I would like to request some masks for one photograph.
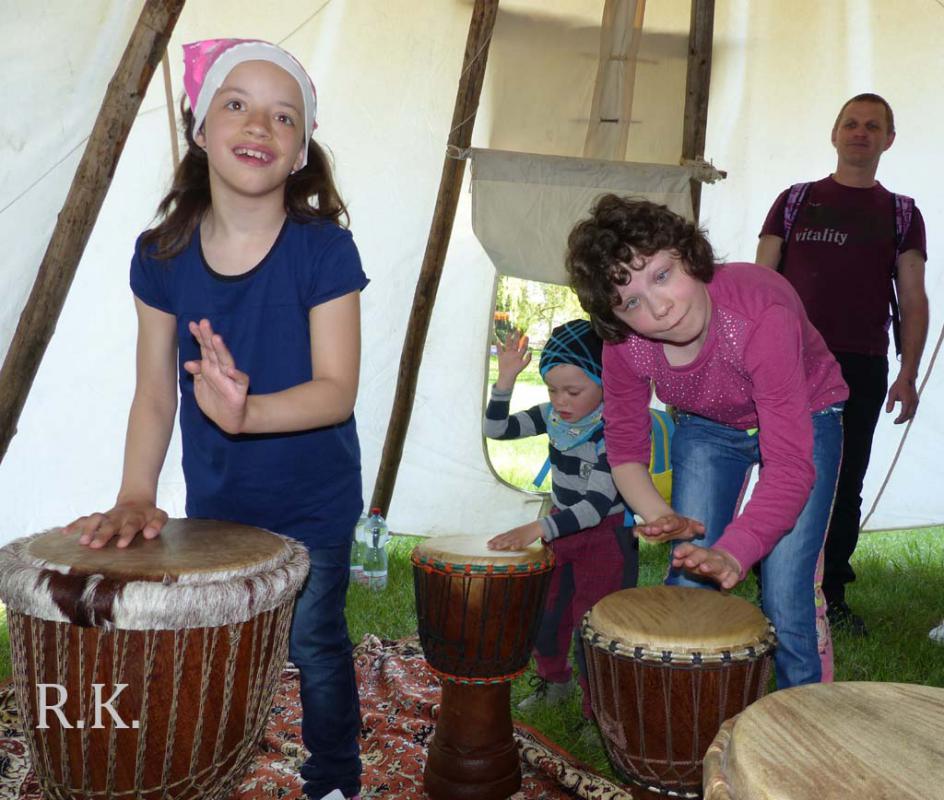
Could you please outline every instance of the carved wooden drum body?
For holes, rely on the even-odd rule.
[[[135,539],[125,551],[111,546],[93,551],[57,530],[13,542],[0,550],[0,598],[7,605],[16,693],[34,769],[46,796],[63,800],[225,798],[232,792],[264,728],[280,672],[285,662],[293,603],[309,569],[307,550],[298,543],[252,527],[198,520],[171,520],[156,540]]]
[[[875,800],[927,800],[944,797],[944,689],[909,684],[851,682],[807,685],[783,690],[764,698],[724,724],[709,749],[704,762],[704,800],[826,800],[856,798]]]
[[[426,791],[437,800],[498,800],[508,797],[520,788],[521,778],[519,754],[513,738],[510,710],[510,681],[526,669],[536,637],[553,563],[553,553],[538,542],[521,551],[489,551],[482,536],[445,536],[428,540],[415,548],[412,557],[419,635],[428,665],[443,679],[443,694],[436,731],[430,743],[424,778]]]
[[[742,599],[711,591],[678,587],[657,586],[617,591],[597,603],[583,618],[582,635],[588,667],[592,707],[613,767],[631,781],[659,793],[685,797],[700,797],[703,755],[723,722],[766,693],[775,641],[772,625],[756,607]]]

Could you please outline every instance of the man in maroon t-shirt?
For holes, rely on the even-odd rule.
[[[756,262],[781,271],[797,290],[812,320],[838,361],[851,393],[843,414],[844,450],[832,519],[826,540],[823,588],[831,624],[859,635],[866,635],[865,622],[851,611],[845,600],[845,585],[856,578],[849,561],[858,540],[863,482],[868,465],[873,435],[884,402],[886,413],[901,403],[896,425],[912,419],[918,407],[916,380],[928,328],[928,302],[924,287],[926,252],[924,220],[915,206],[908,225],[896,224],[896,197],[874,179],[882,153],[895,142],[894,116],[888,103],[876,94],[862,94],[852,98],[841,108],[830,137],[837,152],[837,166],[833,175],[809,185],[787,235],[784,218],[791,190],[785,190],[774,203],[761,230]],[[893,285],[899,298],[901,351],[899,373],[888,388],[888,332]]]

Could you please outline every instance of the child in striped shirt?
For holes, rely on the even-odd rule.
[[[567,658],[572,637],[578,640],[576,652],[583,692],[583,715],[591,717],[589,694],[579,637],[579,621],[592,605],[610,593],[636,584],[638,573],[638,542],[624,526],[625,507],[612,479],[603,435],[602,342],[586,320],[573,320],[555,328],[540,358],[540,373],[548,389],[549,401],[509,416],[509,404],[516,378],[530,361],[527,338],[514,331],[498,347],[498,375],[485,416],[483,433],[489,438],[509,440],[547,433],[552,484],[552,511],[547,516],[500,534],[489,541],[490,549],[517,550],[541,538],[555,553],[555,567],[535,648],[537,691],[518,706],[525,709],[539,702],[558,703],[573,689],[573,670]],[[541,484],[543,474],[534,482]]]

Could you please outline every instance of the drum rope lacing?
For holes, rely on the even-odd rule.
[[[627,644],[619,640],[606,637],[594,629],[586,617],[581,626],[581,633],[588,644],[616,655],[638,661],[680,665],[703,666],[717,664],[729,664],[734,662],[759,660],[767,654],[776,646],[775,628],[768,623],[765,635],[754,643],[736,645],[732,647],[707,652],[702,650],[678,651],[661,648]]]
[[[462,585],[462,598],[463,608],[468,608],[472,585],[471,580],[484,579],[509,579],[542,574],[553,570],[553,558],[540,559],[518,564],[474,564],[449,562],[414,551],[411,555],[411,563],[425,575],[437,574],[452,578],[462,576],[471,579]],[[427,654],[427,664],[431,672],[442,680],[455,684],[471,686],[487,686],[511,682],[527,670],[530,654],[524,661],[522,666],[510,672],[485,677],[478,675],[459,675],[447,672],[432,665]],[[449,593],[444,591],[439,594],[436,610],[437,619],[444,619],[449,601]],[[531,631],[517,624],[514,628],[515,641],[510,649],[529,638]],[[484,638],[480,634],[476,641],[475,659],[479,665],[490,661],[482,651]],[[536,594],[543,591],[542,587],[528,584],[525,588],[524,606],[529,606]],[[500,617],[497,639],[503,642],[506,624],[514,622],[508,613],[503,613]],[[459,641],[466,642],[466,615],[462,614]],[[485,583],[483,605],[489,607],[491,583]],[[471,661],[470,657],[466,655],[455,661]],[[437,639],[430,631],[427,636]],[[479,624],[485,626],[484,617]],[[539,624],[537,619],[532,626]]]
[[[144,793],[160,791],[163,797],[176,796],[188,787],[199,790],[201,798],[221,800],[232,792],[232,787],[219,780],[218,770],[235,757],[228,774],[239,777],[252,759],[254,753],[244,749],[264,728],[268,716],[261,710],[268,708],[277,688],[279,671],[265,671],[257,660],[275,622],[275,638],[269,652],[280,652],[288,636],[293,603],[288,603],[252,620],[260,634],[253,638],[246,713],[242,739],[220,757],[220,751],[227,721],[225,716],[219,728],[212,762],[200,771],[171,782],[169,778],[169,765],[174,754],[179,692],[174,690],[169,718],[161,786],[143,787],[143,774],[149,703],[146,691],[142,695],[135,763],[136,788],[125,791],[114,790],[114,775],[117,764],[116,727],[110,726],[106,789],[97,792],[90,787],[90,771],[84,768],[82,789],[57,782],[47,777],[56,773],[49,766],[49,748],[39,747],[31,737],[28,741],[31,761],[36,765],[46,764],[45,770],[35,770],[45,796],[62,800],[81,792],[87,798],[135,798]],[[44,621],[8,610],[11,645],[14,656],[14,679],[31,691],[27,669],[25,626],[29,626],[39,674],[45,675],[45,649],[41,628]],[[112,634],[112,684],[122,682],[129,632],[114,630]],[[49,621],[55,628],[59,674],[63,681],[67,680],[70,655],[68,624]],[[194,629],[174,631],[174,679],[176,687],[180,687],[188,636]],[[157,646],[157,631],[147,631],[144,645],[146,669],[143,679],[147,684],[153,669]],[[235,658],[228,658],[223,707],[228,716],[235,682]],[[70,775],[64,728],[60,726],[60,775]],[[80,685],[85,685],[84,637],[79,636],[77,655]],[[81,729],[82,754],[85,765],[90,764],[88,744],[91,728]],[[242,629],[236,624],[229,633],[231,653],[236,653]],[[80,694],[80,714],[84,720],[88,716],[91,694]],[[29,703],[25,703],[21,711],[25,726],[35,727]],[[205,706],[204,692],[209,689],[209,679],[201,681],[200,709]],[[194,755],[202,743],[202,734],[194,738],[191,766],[196,763]],[[98,664],[101,652],[102,636],[97,637],[94,662]],[[219,629],[206,629],[204,633],[216,637]]]

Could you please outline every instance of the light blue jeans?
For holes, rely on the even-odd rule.
[[[761,562],[762,608],[776,628],[778,647],[774,656],[778,689],[831,679],[831,648],[821,593],[818,588],[817,569],[830,517],[842,451],[841,403],[813,414],[815,482],[809,497],[792,530],[785,535]],[[698,416],[681,413],[672,443],[672,506],[676,512],[705,523],[706,535],[692,544],[708,547],[718,540],[735,515],[753,465],[761,463],[758,436]],[[691,587],[718,588],[716,583],[670,567],[665,584]],[[818,591],[821,614],[817,614]],[[821,631],[817,632],[818,615]]]

